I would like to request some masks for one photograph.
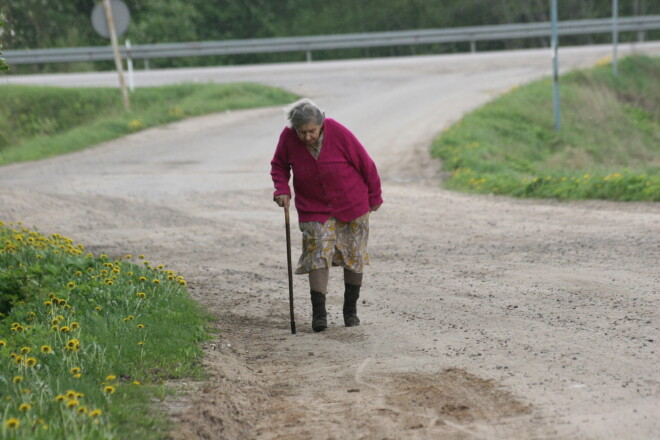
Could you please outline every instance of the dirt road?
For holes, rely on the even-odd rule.
[[[312,333],[306,278],[294,278],[298,334],[292,337],[289,330],[283,214],[272,202],[268,164],[285,117],[281,109],[263,109],[212,115],[146,131],[74,155],[0,168],[0,219],[34,225],[44,232],[60,232],[86,244],[92,252],[148,254],[149,260],[186,274],[193,297],[217,317],[218,338],[206,346],[209,381],[172,383],[186,394],[163,404],[176,423],[175,439],[655,439],[660,431],[660,315],[660,204],[535,201],[452,193],[440,188],[439,165],[425,153],[433,136],[469,110],[516,85],[548,73],[550,59],[545,50],[493,54],[161,72],[147,72],[136,79],[138,85],[187,79],[223,81],[252,80],[278,85],[312,98],[358,135],[377,162],[383,179],[385,205],[371,217],[370,266],[359,305],[361,327],[342,327],[340,271],[331,271],[328,331]],[[608,47],[561,51],[564,68],[589,65],[609,53]],[[67,77],[39,77],[31,81],[67,84]],[[102,76],[84,76],[91,85],[107,80]],[[294,228],[294,255],[301,248]],[[658,54],[657,45],[644,48]]]

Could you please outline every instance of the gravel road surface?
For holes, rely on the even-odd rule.
[[[467,112],[515,86],[551,73],[549,50],[526,51],[352,61],[137,72],[137,87],[185,81],[253,81],[279,86],[315,100],[324,110],[356,133],[378,164],[383,182],[385,205],[371,217],[371,266],[366,274],[359,309],[362,325],[353,329],[341,326],[341,270],[331,270],[328,330],[317,335],[310,328],[311,307],[305,277],[294,277],[298,334],[290,335],[283,212],[272,202],[269,162],[286,116],[280,107],[213,114],[143,131],[75,154],[0,168],[0,219],[37,227],[41,232],[59,232],[87,245],[92,252],[116,255],[145,253],[151,261],[186,275],[193,297],[217,318],[218,337],[205,346],[209,381],[171,383],[185,393],[161,403],[176,423],[172,439],[631,439],[660,439],[660,203],[636,203],[535,201],[454,193],[441,188],[440,163],[429,158],[428,149],[433,137]],[[116,85],[113,73],[93,74],[4,77],[0,82],[71,86]],[[610,53],[610,47],[561,48],[561,69],[590,66]],[[619,49],[660,54],[660,44],[647,44]],[[292,212],[294,255],[300,253],[300,241]]]

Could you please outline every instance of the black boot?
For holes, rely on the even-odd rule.
[[[356,326],[360,324],[360,320],[357,316],[357,301],[359,297],[360,285],[345,284],[345,289],[343,311],[345,326],[349,327]]]
[[[311,298],[313,310],[312,325],[312,329],[316,332],[324,331],[327,327],[327,314],[325,306],[325,294],[311,290]]]

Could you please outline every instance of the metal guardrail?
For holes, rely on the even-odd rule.
[[[441,43],[470,42],[473,52],[478,41],[542,37],[549,37],[551,28],[550,22],[417,30],[314,36],[179,43],[133,45],[130,52],[131,59],[141,59],[219,55],[283,52],[307,52],[307,57],[311,62],[311,52],[318,50],[395,46]],[[10,64],[29,64],[113,60],[113,54],[110,46],[86,47],[48,49],[8,50],[4,51],[5,60]],[[605,33],[612,31],[613,19],[604,19],[576,20],[559,22],[558,31],[560,36]],[[660,14],[618,18],[617,23],[619,32],[641,32],[660,29]],[[127,49],[122,47],[121,52],[123,58],[127,58]]]

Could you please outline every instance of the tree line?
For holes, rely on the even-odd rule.
[[[122,40],[129,39],[134,44],[240,39],[387,31],[549,21],[550,0],[332,0],[124,0],[131,13],[131,23]],[[64,47],[100,46],[109,44],[107,40],[96,34],[91,25],[90,16],[96,0],[0,0],[0,20],[6,24],[0,31],[0,43],[5,50]],[[314,59],[320,59],[459,52],[470,50],[467,43],[418,46],[333,50],[314,52]],[[190,58],[159,59],[151,61],[153,67],[169,67],[305,60],[305,53],[259,54]],[[613,0],[560,0],[559,5],[559,20],[569,20],[611,17]],[[660,2],[652,0],[620,1],[619,16],[660,14]],[[515,49],[548,45],[547,38],[508,40],[479,43],[478,50]],[[36,71],[107,68],[103,63],[75,65],[16,66],[15,71]],[[607,34],[562,37],[562,44],[590,44],[610,41]],[[622,40],[633,39],[636,35],[621,35]]]

